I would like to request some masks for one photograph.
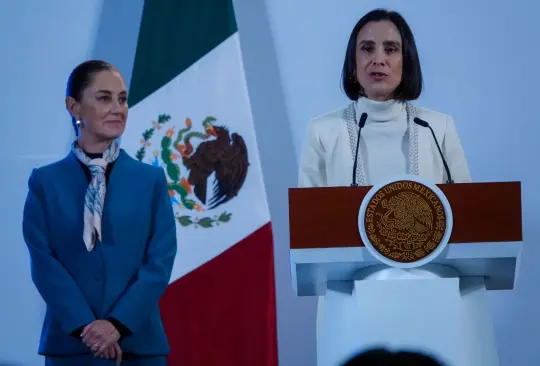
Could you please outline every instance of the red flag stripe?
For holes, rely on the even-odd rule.
[[[168,365],[173,366],[278,366],[278,360],[273,248],[272,225],[268,223],[218,256],[193,271],[170,284],[160,302],[162,315],[171,350]],[[182,255],[181,249],[178,255]]]

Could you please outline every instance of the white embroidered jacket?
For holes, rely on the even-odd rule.
[[[310,122],[307,138],[300,161],[299,174],[299,187],[346,186],[350,185],[352,181],[353,163],[356,137],[357,129],[351,130],[351,118],[347,119],[347,113],[351,111],[352,105],[347,108],[337,110],[314,119]],[[450,172],[455,183],[462,183],[471,182],[471,177],[463,149],[451,116],[420,107],[415,107],[415,115],[421,119],[428,122],[433,129],[449,167]],[[415,136],[413,142],[408,145],[409,157],[409,166],[413,162],[417,171],[412,173],[430,181],[435,184],[446,183],[447,177],[441,157],[429,128],[411,124],[414,133],[407,136]],[[372,101],[359,101],[357,105],[358,117],[366,109],[372,108]],[[404,159],[404,157],[390,154],[386,155],[379,154],[377,158],[379,162],[383,162],[387,159]],[[371,138],[370,145],[377,144],[378,135],[376,131],[361,139]],[[371,166],[370,170],[376,169],[384,164],[373,163],[378,166]],[[377,147],[379,151],[385,151],[387,145]],[[378,172],[377,177],[385,176],[386,172]],[[406,117],[403,116],[403,125],[406,130]],[[402,174],[408,173],[404,164]],[[364,164],[370,164],[369,158]],[[369,182],[369,184],[376,184],[379,182]],[[382,141],[386,142],[380,134]]]

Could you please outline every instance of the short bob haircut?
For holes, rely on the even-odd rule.
[[[375,9],[362,17],[357,23],[351,32],[346,51],[342,74],[342,86],[348,98],[355,101],[362,97],[366,96],[356,77],[356,47],[357,37],[360,31],[367,23],[371,22],[390,21],[395,25],[402,38],[403,66],[402,80],[394,92],[393,99],[401,101],[405,101],[416,100],[420,95],[422,91],[423,80],[418,52],[413,34],[407,23],[401,15],[394,11],[383,9]]]
[[[409,366],[413,365],[424,366],[443,366],[440,361],[427,354],[425,354],[413,351],[398,351],[396,352],[390,351],[384,348],[374,348],[362,352],[354,356],[340,366],[343,366],[404,366]]]

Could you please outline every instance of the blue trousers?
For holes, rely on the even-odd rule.
[[[115,360],[113,359],[109,360],[97,358],[90,354],[86,355],[81,355],[70,357],[45,357],[45,366],[115,366]],[[167,366],[167,356],[157,356],[155,357],[141,357],[122,360],[121,366]]]

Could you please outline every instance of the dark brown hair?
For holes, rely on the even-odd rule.
[[[390,21],[395,25],[401,36],[403,44],[403,75],[402,80],[394,92],[393,99],[404,101],[416,100],[420,95],[422,91],[423,80],[418,52],[413,34],[407,23],[401,15],[394,11],[383,9],[375,9],[362,17],[357,23],[351,32],[346,51],[342,74],[342,86],[347,96],[352,100],[358,100],[359,97],[365,97],[363,89],[356,79],[356,47],[357,37],[361,29],[369,22]]]
[[[418,352],[408,351],[401,351],[393,352],[383,348],[375,348],[363,352],[351,358],[340,366],[445,366],[434,358],[432,356]]]
[[[71,97],[78,101],[80,101],[84,90],[92,83],[94,75],[99,72],[117,70],[114,66],[107,62],[100,60],[90,60],[80,64],[73,69],[68,79],[66,90],[66,97]],[[76,123],[76,119],[72,117],[72,122],[76,135],[78,132]]]

